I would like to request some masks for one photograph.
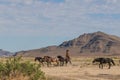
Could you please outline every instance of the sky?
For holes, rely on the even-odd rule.
[[[90,33],[100,31],[110,34],[115,35],[120,37],[120,0],[0,0],[0,49],[1,49],[13,52],[24,50],[37,49],[48,46],[53,45],[58,45],[62,43],[64,41],[70,40],[79,36],[85,33]]]

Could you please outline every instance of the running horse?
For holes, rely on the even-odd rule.
[[[44,61],[44,58],[40,57],[35,57],[35,59],[33,60],[37,61],[44,66],[44,62],[43,64]]]
[[[114,61],[110,58],[95,58],[92,63],[99,62],[99,68],[102,68],[103,70],[103,64],[104,64],[108,63],[109,67],[108,68],[109,70],[111,66],[111,62],[114,66],[115,65]]]
[[[59,62],[57,58],[53,58],[49,56],[44,56],[44,61],[46,62],[48,67],[53,64],[52,63],[52,62],[56,63],[58,67]]]
[[[68,59],[63,57],[60,55],[57,56],[57,57],[60,63],[60,66],[64,66],[62,65],[66,64],[66,66],[69,60]]]

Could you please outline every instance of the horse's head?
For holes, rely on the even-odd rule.
[[[35,57],[34,61],[38,60],[37,59],[37,57]]]
[[[95,60],[93,60],[92,63],[95,63]]]
[[[95,59],[92,61],[93,65],[96,61],[96,59]]]

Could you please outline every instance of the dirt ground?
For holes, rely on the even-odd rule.
[[[52,77],[54,78],[50,80],[120,80],[120,67],[119,62],[118,64],[116,60],[116,65],[111,67],[111,69],[108,69],[108,65],[106,64],[103,69],[99,69],[98,65],[96,64],[97,65],[93,65],[91,62],[92,59],[84,59],[84,58],[80,60],[77,59],[73,61],[72,65],[69,64],[69,65],[61,67],[52,67],[54,66],[50,67],[42,67],[42,71],[44,71],[47,77],[48,76]]]

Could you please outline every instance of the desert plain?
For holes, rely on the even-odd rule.
[[[42,67],[42,71],[44,71],[46,76],[49,78],[47,79],[54,80],[120,80],[120,67],[119,60],[120,58],[118,57],[111,57],[115,62],[116,65],[115,66],[111,65],[113,66],[109,69],[108,70],[108,65],[106,64],[104,64],[104,68],[102,69],[99,68],[98,63],[94,64],[92,64],[92,60],[96,57],[74,57],[76,58],[72,58],[72,65],[70,64],[66,65],[68,66],[63,66],[59,67],[61,66],[57,67],[59,66],[55,67],[57,66],[46,67]]]

